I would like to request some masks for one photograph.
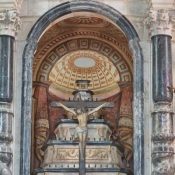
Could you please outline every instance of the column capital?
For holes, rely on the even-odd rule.
[[[160,9],[156,10],[154,9],[150,9],[149,11],[149,15],[146,19],[145,23],[149,31],[149,33],[151,36],[163,34],[172,36],[172,33],[174,29],[175,21],[175,16],[172,12],[172,11],[165,9]]]
[[[18,31],[20,28],[21,24],[19,16],[19,13],[17,9],[1,9],[0,12],[0,35],[9,35],[15,37],[17,35]]]

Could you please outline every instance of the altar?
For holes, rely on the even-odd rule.
[[[64,105],[60,103],[56,102],[52,102],[51,105],[53,107],[58,107],[63,106],[67,113],[67,118],[58,120],[55,126],[55,132],[56,139],[50,139],[43,145],[41,149],[43,154],[43,161],[40,165],[40,168],[35,170],[34,174],[39,175],[78,175],[94,175],[98,174],[103,175],[132,175],[132,172],[125,167],[123,162],[124,158],[124,150],[122,146],[119,141],[114,141],[111,139],[113,127],[108,121],[102,118],[103,111],[100,106],[98,111],[96,111],[94,115],[89,115],[86,125],[87,125],[87,133],[85,142],[86,146],[84,147],[85,155],[82,160],[80,148],[81,145],[79,137],[75,137],[76,129],[80,123],[79,119],[76,119],[75,112],[74,115],[70,115],[70,111],[74,111],[77,105],[82,105],[86,106],[87,112],[92,110],[102,102],[93,101],[93,92],[87,89],[89,81],[85,80],[78,80],[79,90],[73,93],[75,97],[73,101],[63,102]],[[108,107],[113,107],[113,103],[107,103]],[[71,108],[64,107],[65,105]]]

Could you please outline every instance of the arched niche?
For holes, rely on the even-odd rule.
[[[143,95],[144,91],[143,86],[143,57],[141,48],[139,43],[139,39],[136,31],[128,19],[115,9],[105,4],[99,2],[93,1],[76,1],[66,2],[59,5],[51,9],[47,12],[41,16],[32,28],[28,35],[27,39],[27,43],[24,49],[23,54],[22,84],[22,88],[21,121],[21,137],[20,160],[20,174],[26,175],[30,175],[30,160],[31,132],[31,125],[32,91],[32,63],[35,51],[37,47],[37,42],[40,37],[47,27],[53,22],[59,18],[65,15],[70,14],[74,12],[86,11],[96,13],[106,17],[120,28],[124,33],[127,37],[129,41],[129,46],[132,53],[134,69],[134,107],[133,109],[134,113],[134,174],[144,174],[144,119],[143,108],[144,104]]]

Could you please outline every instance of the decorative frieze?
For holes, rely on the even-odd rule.
[[[155,10],[151,9],[149,13],[149,15],[147,19],[146,20],[146,24],[149,30],[149,32],[151,36],[163,34],[172,36],[170,35],[172,35],[173,27],[174,23],[175,25],[175,16],[172,14],[171,14],[169,10],[163,9]]]
[[[18,11],[16,10],[18,9],[12,9],[6,10],[2,9],[4,10],[0,10],[0,35],[9,35],[15,37],[18,32],[18,31],[20,28],[21,24]]]
[[[55,145],[50,145],[49,143],[53,142],[52,141],[48,142],[48,146],[47,147],[44,151],[44,159],[42,165],[40,166],[44,168],[51,167],[58,167],[62,168],[73,167],[78,167],[79,161],[79,151],[78,144],[77,142],[73,144],[71,143],[73,142],[65,141],[55,141]],[[86,166],[93,166],[94,168],[99,167],[123,167],[122,158],[122,154],[115,144],[111,144],[112,142],[107,143],[109,144],[103,145],[99,143],[98,145],[94,144],[89,144],[89,142],[87,142],[86,155]]]

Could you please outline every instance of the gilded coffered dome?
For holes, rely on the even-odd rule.
[[[90,80],[90,82],[89,89],[93,91],[95,95],[99,95],[105,93],[113,91],[115,91],[115,93],[120,90],[119,89],[117,83],[120,79],[119,74],[115,66],[114,65],[108,58],[97,52],[89,50],[80,50],[78,51],[74,51],[68,54],[67,54],[57,61],[55,65],[52,69],[49,75],[49,81],[53,82],[52,88],[54,88],[64,93],[68,93],[71,95],[74,90],[78,88],[76,85],[75,81],[83,79]]]

